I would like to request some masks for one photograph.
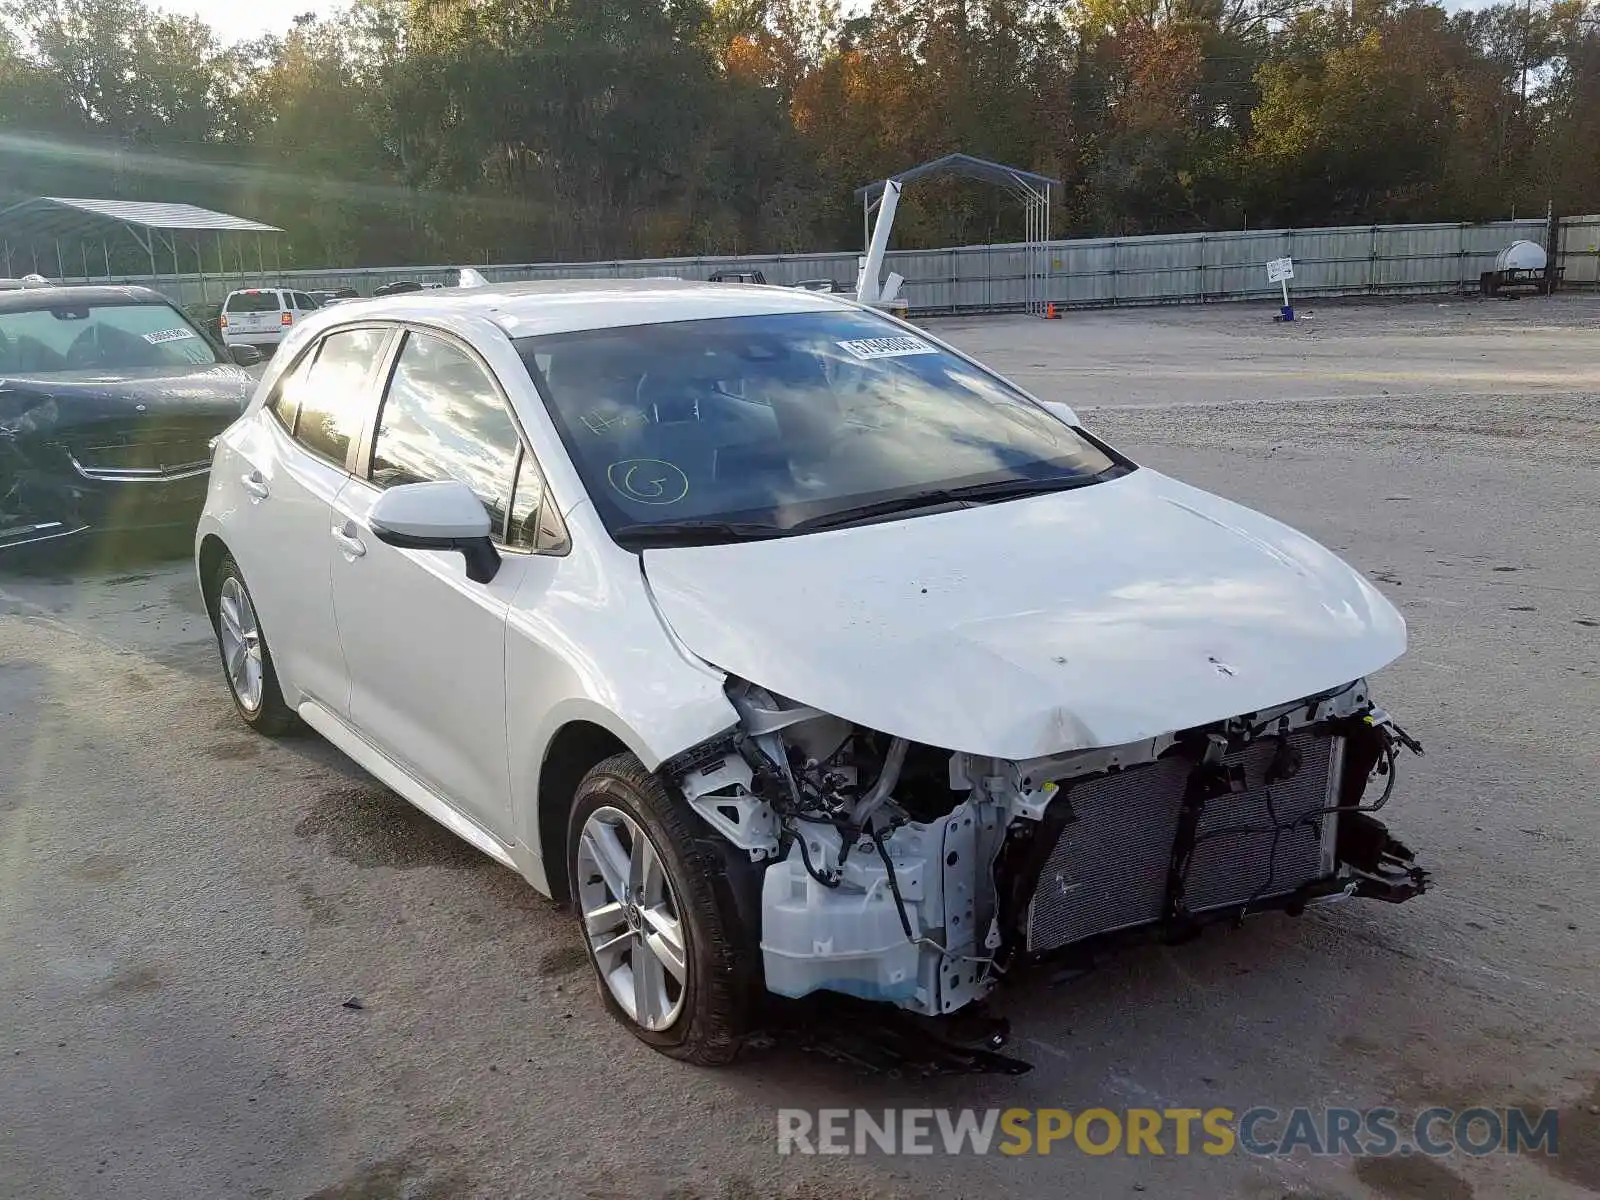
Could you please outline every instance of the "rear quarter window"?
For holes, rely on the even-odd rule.
[[[304,380],[316,356],[318,347],[313,347],[295,364],[286,371],[277,384],[273,396],[267,403],[267,407],[277,418],[289,435],[295,435]]]

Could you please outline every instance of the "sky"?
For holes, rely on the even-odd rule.
[[[283,33],[290,27],[295,16],[305,12],[326,14],[342,6],[340,0],[157,0],[150,6],[177,13],[198,15],[211,26],[223,42],[230,43],[255,37],[265,32]]]
[[[264,32],[284,33],[297,15],[309,11],[323,16],[342,6],[345,0],[155,0],[153,7],[201,16],[216,31],[223,42],[229,43],[254,37]],[[1447,9],[1482,7],[1491,0],[1443,0]]]
[[[200,16],[215,30],[225,44],[256,37],[265,32],[284,33],[297,15],[308,12],[326,15],[345,5],[348,0],[145,0],[151,6],[173,12]],[[870,0],[855,0],[856,4],[864,7],[870,5]]]

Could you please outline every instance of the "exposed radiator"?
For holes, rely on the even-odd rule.
[[[1064,788],[1056,803],[1070,803],[1074,819],[1067,823],[1041,871],[1027,915],[1027,946],[1030,951],[1052,950],[1090,936],[1157,921],[1164,913],[1171,852],[1191,760],[1172,758]],[[1335,804],[1344,741],[1307,728],[1289,737],[1302,759],[1294,777],[1265,786],[1265,775],[1277,749],[1276,739],[1262,739],[1226,757],[1227,766],[1242,766],[1247,790],[1208,799],[1198,830],[1185,886],[1185,906],[1194,913],[1282,895],[1333,873],[1334,820],[1322,819],[1294,824],[1274,837],[1270,829]]]

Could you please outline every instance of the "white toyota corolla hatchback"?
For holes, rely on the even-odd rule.
[[[407,800],[577,912],[606,1004],[639,1038],[670,1055],[711,1064],[735,1055],[765,993],[842,992],[937,1016],[984,998],[1006,971],[1046,955],[1144,936],[1181,938],[1212,921],[1357,895],[1404,901],[1428,878],[1371,813],[1389,798],[1399,746],[1419,749],[1375,704],[1364,678],[1403,653],[1404,622],[1360,574],[1294,529],[1134,463],[1084,430],[1067,407],[1042,403],[928,333],[825,293],[642,280],[492,286],[344,304],[309,317],[288,336],[244,414],[218,440],[196,546],[198,573],[238,713],[265,735],[306,723]]]

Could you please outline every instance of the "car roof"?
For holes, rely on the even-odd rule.
[[[709,283],[676,279],[562,279],[486,285],[479,287],[435,289],[354,301],[337,307],[340,322],[363,319],[416,320],[432,317],[480,315],[494,322],[512,337],[710,318],[832,311],[853,307],[840,297],[784,287]]]
[[[148,304],[172,306],[172,302],[163,294],[149,288],[131,285],[83,285],[79,286],[50,286],[0,291],[0,313],[37,311],[67,304],[78,306]]]

